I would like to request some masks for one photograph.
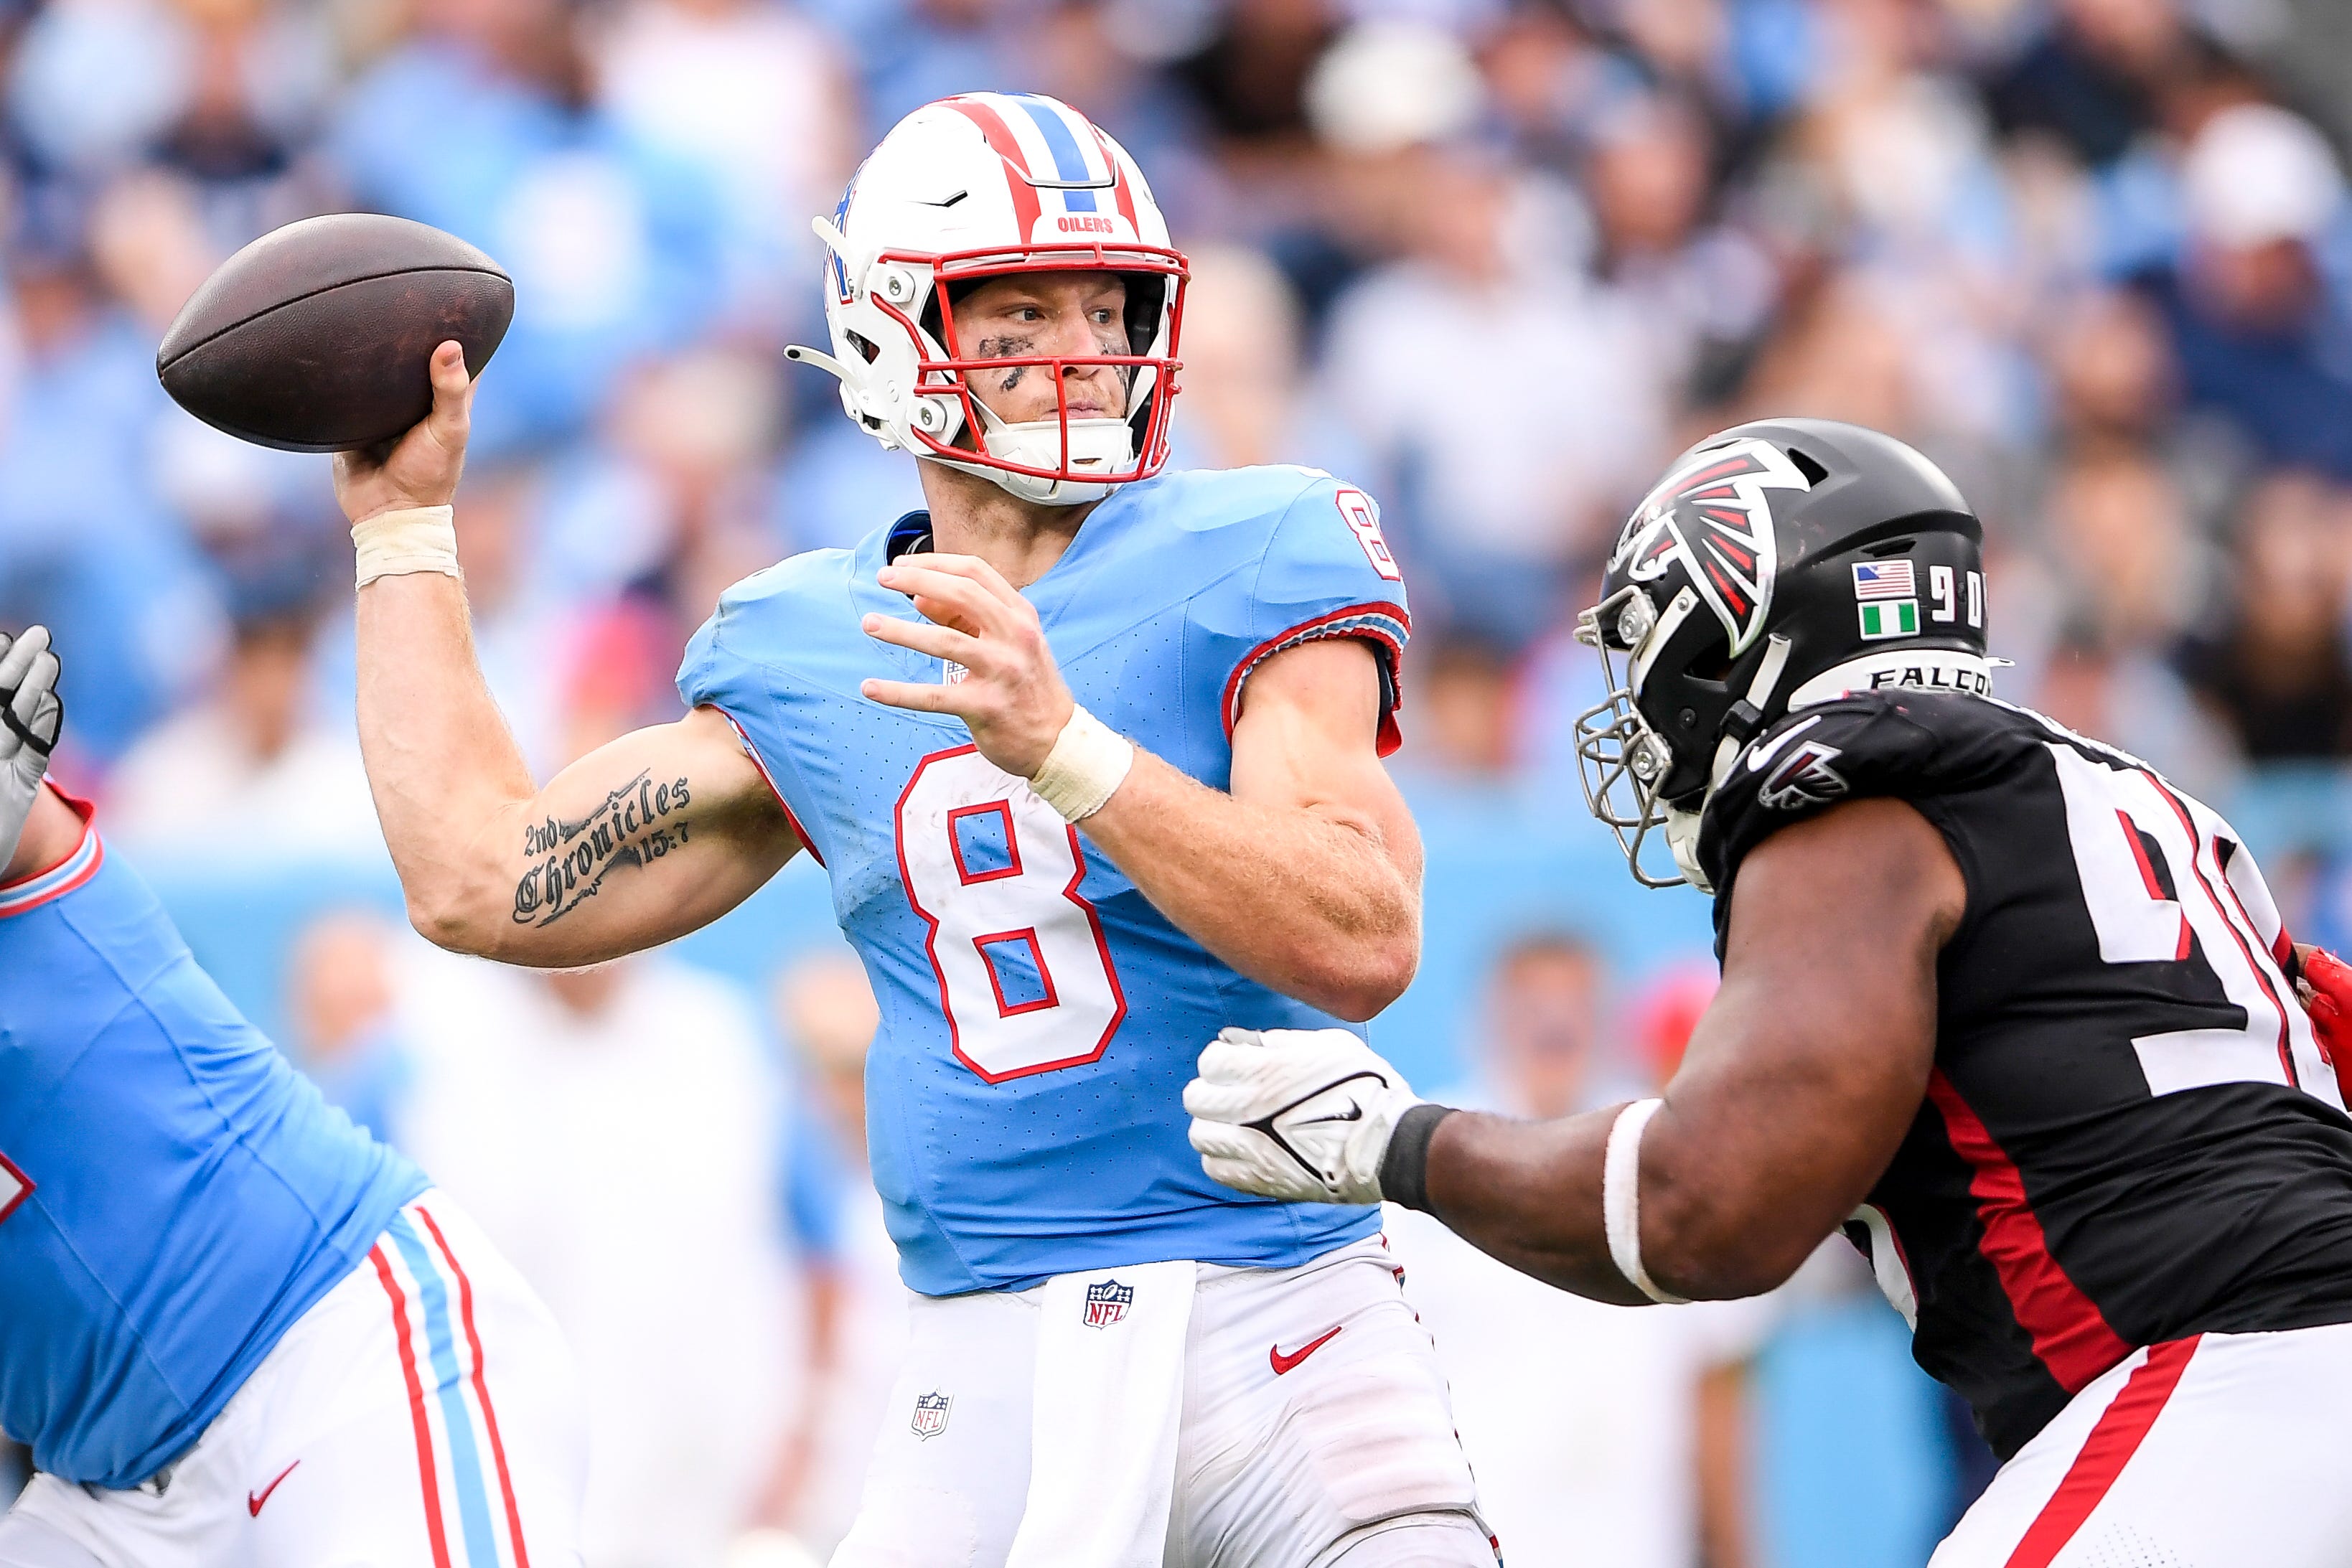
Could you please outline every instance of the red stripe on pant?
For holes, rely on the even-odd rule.
[[[1939,1068],[1931,1073],[1928,1092],[1943,1116],[1951,1145],[1971,1166],[1970,1192],[1977,1200],[1982,1232],[1980,1249],[1993,1266],[2017,1321],[2031,1338],[2034,1353],[2066,1393],[2075,1394],[2131,1354],[2133,1348],[2116,1334],[2095,1305],[2065,1273],[2050,1252],[2046,1235],[2026,1196],[2021,1172]]]
[[[2046,1568],[2074,1536],[2119,1477],[2175,1390],[2200,1342],[2195,1336],[2150,1347],[2147,1361],[2135,1370],[2094,1426],[2071,1467],[2007,1560],[2005,1568]]]
[[[516,1498],[494,1408],[486,1382],[482,1344],[477,1329],[469,1279],[429,1211],[419,1205],[415,1209],[458,1282],[461,1317],[473,1363],[472,1381],[481,1408],[503,1500],[517,1568],[529,1568],[529,1560]]]
[[[404,1296],[380,1243],[371,1249],[370,1260],[390,1300],[402,1367],[408,1392],[417,1451],[425,1517],[435,1568],[451,1568],[443,1519],[425,1393],[416,1361]]]

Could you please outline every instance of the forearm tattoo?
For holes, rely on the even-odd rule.
[[[524,828],[523,853],[534,862],[516,887],[512,915],[515,925],[550,925],[598,893],[605,878],[620,867],[641,867],[688,843],[690,832],[688,780],[684,776],[666,784],[653,784],[648,770],[610,793],[599,806],[579,821],[561,821],[551,817]]]

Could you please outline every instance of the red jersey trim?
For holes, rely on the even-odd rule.
[[[1932,1071],[1927,1092],[1943,1116],[1950,1144],[1973,1169],[1970,1190],[1977,1201],[1982,1234],[1979,1249],[1994,1268],[2018,1322],[2031,1337],[2035,1354],[2068,1395],[2074,1394],[2130,1354],[2134,1349],[2115,1333],[2096,1306],[2066,1274],[2051,1254],[2042,1225],[2030,1205],[2020,1171],[1941,1071]]]
[[[69,794],[52,784],[48,786],[82,820],[83,831],[72,850],[52,865],[18,881],[0,885],[0,919],[20,915],[68,894],[88,883],[104,862],[103,842],[93,825],[95,810],[90,802]]]
[[[1411,627],[1410,614],[1401,606],[1388,601],[1370,601],[1340,609],[1301,623],[1261,643],[1239,661],[1228,680],[1222,701],[1222,723],[1229,742],[1240,713],[1244,685],[1256,666],[1276,654],[1311,641],[1354,637],[1373,643],[1385,660],[1397,703],[1382,712],[1379,722],[1378,754],[1384,758],[1397,750],[1402,739],[1394,714],[1402,703],[1402,659]]]
[[[763,759],[743,727],[726,710],[712,705],[707,705],[722,716],[736,734],[744,752],[754,764],[783,813],[789,825],[802,844],[822,868],[825,865],[824,857],[778,788]]]

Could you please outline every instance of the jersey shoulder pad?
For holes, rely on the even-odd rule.
[[[1849,799],[1877,797],[1918,800],[1981,786],[2038,741],[2039,726],[2021,711],[1970,695],[1888,689],[1851,695],[1790,713],[1756,737],[1735,761],[1705,808],[1698,849],[1700,863],[1720,897],[1727,894],[1744,856],[1776,831]]]
[[[1286,464],[1224,469],[1191,469],[1165,475],[1149,482],[1151,503],[1160,517],[1172,527],[1190,532],[1234,532],[1261,547],[1296,499],[1315,485],[1334,483],[1320,471]]]
[[[734,711],[730,697],[740,691],[747,672],[762,666],[772,667],[783,661],[794,633],[825,614],[847,615],[851,551],[831,548],[798,554],[744,578],[723,591],[714,613],[689,640],[677,678],[677,690],[688,708],[710,704]]]
[[[1363,491],[1315,469],[1264,466],[1207,476],[1237,499],[1249,499],[1255,549],[1213,588],[1192,600],[1190,614],[1193,623],[1210,635],[1226,671],[1223,722],[1229,732],[1238,716],[1243,689],[1253,671],[1269,657],[1306,642],[1335,638],[1359,639],[1373,649],[1380,662],[1383,691],[1382,746],[1392,747],[1395,737],[1392,717],[1410,620],[1402,577],[1381,534],[1377,507]]]

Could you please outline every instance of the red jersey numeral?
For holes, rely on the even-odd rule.
[[[940,983],[941,1006],[958,1059],[991,1083],[1087,1062],[1099,1058],[1124,1017],[1126,1005],[1098,914],[1080,892],[1086,867],[1078,832],[1025,785],[966,747],[925,758],[898,802],[897,827],[902,879],[913,911],[930,927],[926,949]]]
[[[34,1188],[34,1184],[19,1168],[4,1155],[0,1155],[0,1222],[5,1222],[15,1211]]]

